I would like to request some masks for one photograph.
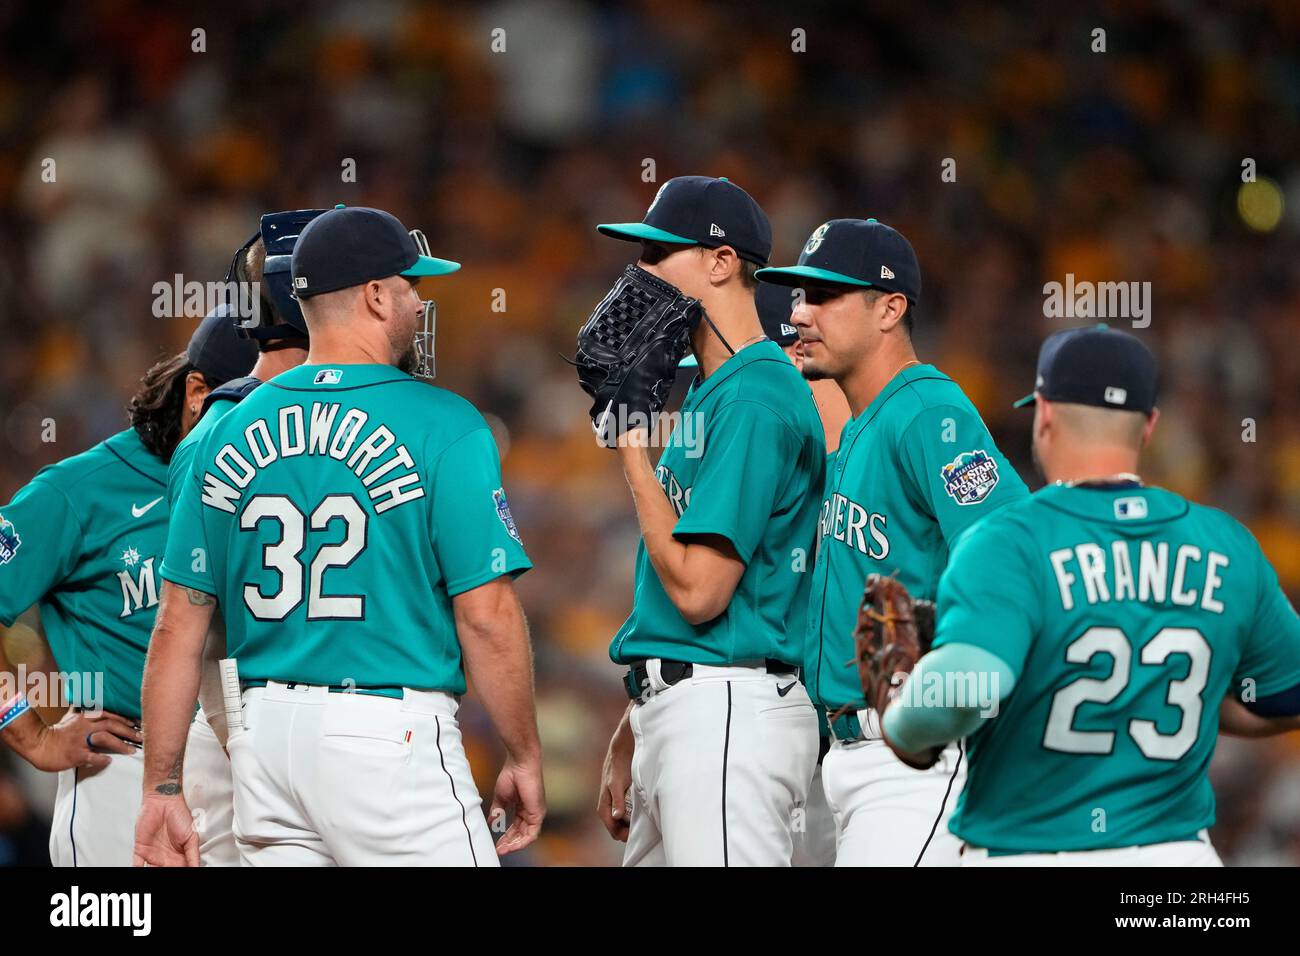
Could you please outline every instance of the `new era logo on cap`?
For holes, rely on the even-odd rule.
[[[792,336],[798,334],[797,328],[784,322],[781,326],[782,335]]]
[[[711,236],[718,237],[725,237],[726,234],[724,230],[716,224],[711,224],[709,232]]]
[[[880,278],[885,279],[894,279],[895,275],[893,271],[886,266],[882,265],[881,269]]]
[[[308,286],[308,281],[306,276],[299,276],[294,278],[293,283],[295,288],[300,289],[306,289]]]
[[[1123,405],[1127,399],[1127,389],[1115,386],[1109,386],[1105,388],[1104,396],[1104,400],[1108,403],[1116,405]]]

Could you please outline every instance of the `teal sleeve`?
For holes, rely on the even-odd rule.
[[[435,555],[442,571],[448,593],[452,596],[471,590],[505,574],[517,576],[531,567],[507,501],[501,478],[499,454],[490,430],[485,426],[468,433],[448,447],[438,458],[434,470],[430,532]]]
[[[219,595],[212,575],[201,498],[202,476],[194,474],[191,469],[186,469],[187,474],[182,476],[177,500],[171,506],[166,547],[161,575],[167,581],[213,595]],[[169,496],[173,475],[169,471]]]
[[[1041,625],[1042,602],[1039,590],[1041,574],[1035,574],[1027,551],[1026,532],[1014,523],[1000,520],[975,527],[957,539],[938,587],[935,648],[948,643],[970,644],[1000,658],[1008,666],[1013,677],[1019,677],[1032,642]]]
[[[901,690],[897,702],[886,710],[884,725],[885,733],[898,748],[910,752],[918,752],[968,736],[978,730],[983,721],[996,717],[1001,703],[1010,695],[1016,680],[1006,662],[982,649],[969,644],[953,643],[934,650],[919,661]],[[939,693],[932,692],[932,688],[943,690]]]
[[[742,400],[731,402],[714,413],[705,434],[702,459],[690,490],[689,503],[673,529],[674,537],[709,534],[728,538],[742,561],[748,564],[761,542],[777,506],[777,498],[786,483],[791,464],[799,460],[793,434],[768,406]]]
[[[1251,680],[1256,698],[1288,690],[1300,683],[1300,618],[1282,590],[1274,570],[1252,538],[1251,543],[1258,566],[1258,588],[1252,625],[1244,636],[1242,654],[1234,678],[1233,693],[1241,696],[1244,681]]]
[[[80,523],[66,494],[54,484],[38,477],[18,492],[12,501],[0,509],[0,622],[7,626],[61,582],[76,567],[82,551],[83,533]]]
[[[950,548],[957,535],[982,517],[1006,503],[1027,495],[1028,491],[1022,480],[997,448],[982,420],[972,408],[950,405],[928,408],[917,415],[904,430],[900,444],[900,464],[909,496],[915,505],[935,517]]]
[[[167,485],[167,501],[170,509],[174,512],[178,504],[179,498],[192,465],[195,451],[193,442],[182,441],[175,450],[168,466]]]

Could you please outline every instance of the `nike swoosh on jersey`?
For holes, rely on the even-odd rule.
[[[137,518],[141,517],[160,501],[162,500],[162,496],[159,496],[140,508],[133,503],[131,509],[133,517]]]

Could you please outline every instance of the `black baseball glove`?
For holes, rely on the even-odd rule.
[[[596,436],[607,447],[614,447],[633,414],[643,416],[647,424],[662,410],[676,375],[678,364],[688,348],[690,336],[703,313],[699,300],[683,295],[677,288],[634,265],[630,264],[579,331],[575,363],[581,388],[594,399],[590,412]]]

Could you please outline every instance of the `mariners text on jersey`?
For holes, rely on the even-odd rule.
[[[384,423],[372,423],[367,412],[354,406],[339,417],[340,403],[316,401],[307,412],[299,405],[282,406],[274,417],[257,418],[242,432],[242,441],[225,443],[216,453],[211,466],[203,475],[202,504],[233,514],[244,491],[260,469],[280,460],[301,456],[323,456],[346,463],[367,489],[377,515],[426,495],[422,477],[407,446],[398,442],[392,430]]]

